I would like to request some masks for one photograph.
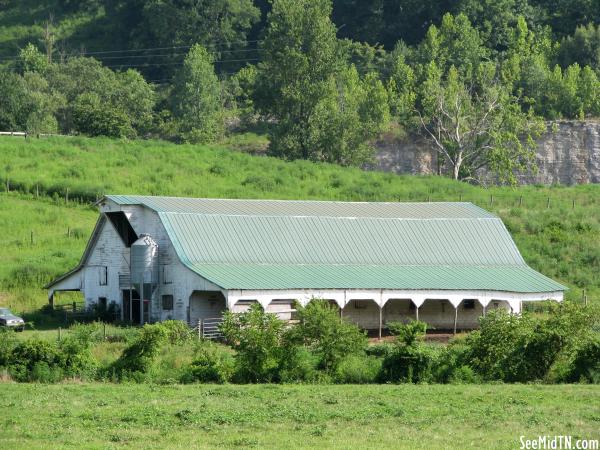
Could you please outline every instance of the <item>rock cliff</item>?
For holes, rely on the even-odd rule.
[[[519,181],[524,184],[561,184],[568,185],[575,184],[600,183],[600,121],[557,121],[548,123],[547,132],[542,135],[538,141],[536,161],[539,169],[537,173],[519,174]],[[438,164],[437,155],[428,142],[421,137],[411,137],[399,141],[379,143],[376,158],[376,169],[399,173],[422,174],[438,173]]]

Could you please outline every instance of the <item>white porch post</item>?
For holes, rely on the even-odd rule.
[[[458,308],[461,303],[462,303],[463,299],[461,298],[450,298],[449,301],[453,306],[454,308],[454,320],[453,333],[455,336],[457,331],[458,313]]]
[[[425,301],[425,297],[423,296],[412,296],[411,300],[415,306],[415,310],[416,320],[419,321],[419,309]]]
[[[456,335],[457,329],[457,315],[458,307],[456,306],[454,306],[455,313],[454,318],[454,323],[453,334]]]
[[[380,341],[382,337],[382,333],[383,315],[383,306],[379,305],[379,324],[378,337]]]

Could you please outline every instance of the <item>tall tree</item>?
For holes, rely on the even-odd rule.
[[[221,96],[221,87],[214,70],[212,55],[203,46],[196,44],[190,50],[185,59],[183,66],[176,76],[173,100],[173,113],[177,120],[184,139],[193,142],[210,142],[222,135],[224,130],[222,101]]]
[[[292,159],[298,158],[329,161],[347,164],[360,164],[368,158],[370,152],[366,143],[383,125],[387,118],[385,92],[381,83],[371,76],[361,80],[355,69],[348,69],[347,58],[336,36],[336,29],[330,19],[331,5],[330,0],[274,0],[269,17],[269,24],[264,43],[264,57],[258,68],[257,86],[255,92],[255,103],[262,114],[273,119],[274,127],[271,137],[270,153]],[[346,121],[352,121],[355,126],[350,130]],[[378,105],[371,104],[374,99],[382,102]],[[371,88],[371,97],[364,95]],[[357,125],[356,119],[366,121]]]
[[[516,183],[515,172],[525,170],[534,165],[535,150],[536,146],[535,139],[543,130],[543,123],[530,113],[524,113],[516,99],[511,94],[509,89],[496,80],[496,70],[493,64],[483,64],[479,66],[476,83],[462,79],[458,70],[451,66],[446,77],[441,77],[434,63],[430,64],[428,77],[423,86],[422,110],[418,112],[422,128],[433,147],[450,167],[450,174],[455,179],[476,179],[478,169],[486,168],[503,182]]]

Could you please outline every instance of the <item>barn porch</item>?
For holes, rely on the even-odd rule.
[[[298,292],[239,291],[227,293],[227,308],[235,312],[242,312],[254,303],[259,303],[265,311],[277,314],[283,320],[294,319],[294,301],[306,306],[313,298],[323,298],[337,306],[340,312],[340,316],[366,330],[374,331],[379,338],[383,336],[388,322],[396,321],[407,322],[413,319],[423,321],[435,330],[448,330],[454,333],[461,330],[470,330],[478,327],[479,318],[492,309],[502,309],[518,315],[522,309],[522,303],[547,300],[562,301],[562,292],[534,293],[522,293],[475,291],[422,291],[405,292],[380,290],[374,291],[339,290],[315,292],[308,291]]]

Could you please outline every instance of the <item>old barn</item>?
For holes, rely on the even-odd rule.
[[[292,316],[295,300],[305,304],[313,298],[327,298],[340,309],[340,314],[364,328],[381,331],[387,322],[417,318],[439,329],[469,329],[477,326],[479,317],[491,308],[503,308],[519,313],[524,302],[546,300],[562,301],[565,287],[528,267],[504,225],[498,217],[470,203],[367,203],[345,202],[207,199],[109,195],[98,202],[100,216],[80,262],[75,268],[48,285],[50,303],[58,291],[81,291],[87,305],[116,302],[122,319],[138,323],[175,319],[195,324],[199,321],[219,318],[225,310],[242,311],[257,301],[266,310],[288,320]]]

